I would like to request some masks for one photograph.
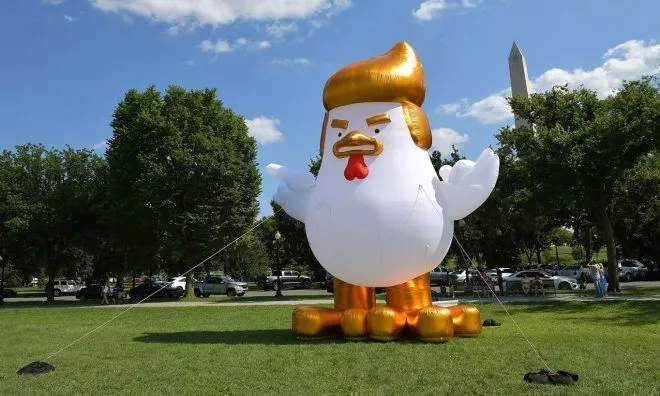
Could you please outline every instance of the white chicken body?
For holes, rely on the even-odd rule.
[[[306,233],[312,250],[322,266],[337,277],[351,284],[374,287],[385,287],[399,284],[429,271],[439,264],[448,250],[453,230],[453,220],[447,220],[437,202],[434,185],[440,182],[433,168],[427,151],[415,146],[400,103],[379,102],[348,105],[332,110],[328,120],[338,119],[348,121],[347,129],[327,127],[322,164],[308,203],[305,216]],[[333,145],[344,135],[353,129],[382,143],[383,150],[379,155],[363,155],[368,174],[364,179],[346,180],[345,171],[349,159],[333,156]],[[371,117],[384,114],[390,119],[387,123],[368,126],[365,120]]]

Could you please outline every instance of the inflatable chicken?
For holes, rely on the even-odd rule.
[[[429,272],[443,260],[452,241],[454,221],[465,217],[481,205],[491,193],[498,177],[499,159],[490,149],[484,150],[476,162],[461,160],[453,166],[443,166],[436,175],[429,156],[433,133],[422,107],[425,95],[425,78],[423,68],[413,48],[407,42],[400,42],[385,54],[346,66],[333,75],[326,83],[322,96],[326,112],[320,140],[322,163],[316,180],[309,172],[295,172],[276,164],[267,165],[267,171],[281,182],[274,199],[289,215],[303,222],[311,249],[322,266],[334,275],[334,308],[300,307],[293,312],[293,332],[300,339],[313,339],[341,334],[349,340],[371,339],[389,341],[408,335],[427,342],[445,342],[455,335],[476,337],[481,331],[480,312],[473,306],[459,305],[448,308],[432,305]],[[376,306],[374,287],[387,287],[387,306]]]

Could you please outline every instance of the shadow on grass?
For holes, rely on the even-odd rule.
[[[508,303],[509,306],[520,306],[519,312],[532,314],[537,313],[551,313],[563,320],[569,320],[594,323],[606,323],[610,325],[627,326],[637,326],[651,324],[657,324],[660,320],[660,304],[656,301],[610,301],[606,302],[602,301],[582,301],[578,302],[538,302],[534,304],[530,304],[513,302]]]
[[[297,340],[290,329],[266,329],[264,330],[249,330],[219,331],[193,331],[166,333],[147,333],[132,339],[135,341],[145,343],[178,344],[222,344],[233,345],[250,344],[273,345],[282,345],[299,344],[306,341]],[[347,342],[340,338],[328,338],[328,339],[309,341],[316,344],[341,343]]]

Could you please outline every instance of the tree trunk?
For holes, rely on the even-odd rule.
[[[540,247],[537,246],[535,249],[536,249],[537,264],[540,265],[541,265],[541,255],[542,251],[541,251]]]
[[[586,229],[585,243],[584,247],[585,251],[585,264],[591,261],[593,253],[592,250],[592,230],[591,225],[585,227]]]
[[[50,303],[54,302],[54,282],[56,275],[55,271],[54,270],[50,270],[49,272],[48,270],[48,281],[46,287],[46,292],[47,302]]]
[[[525,254],[527,257],[527,261],[530,265],[532,262],[532,251],[525,249],[524,250]]]
[[[620,289],[618,275],[618,263],[616,257],[616,248],[612,226],[607,212],[607,208],[604,204],[601,209],[600,218],[601,225],[606,244],[608,260],[608,270],[609,280],[608,291],[613,291],[620,292]]]

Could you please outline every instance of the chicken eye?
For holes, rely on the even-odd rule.
[[[342,134],[340,131],[338,134],[338,137],[341,137],[342,135]]]
[[[375,133],[378,134],[380,131],[380,129],[375,129]]]

